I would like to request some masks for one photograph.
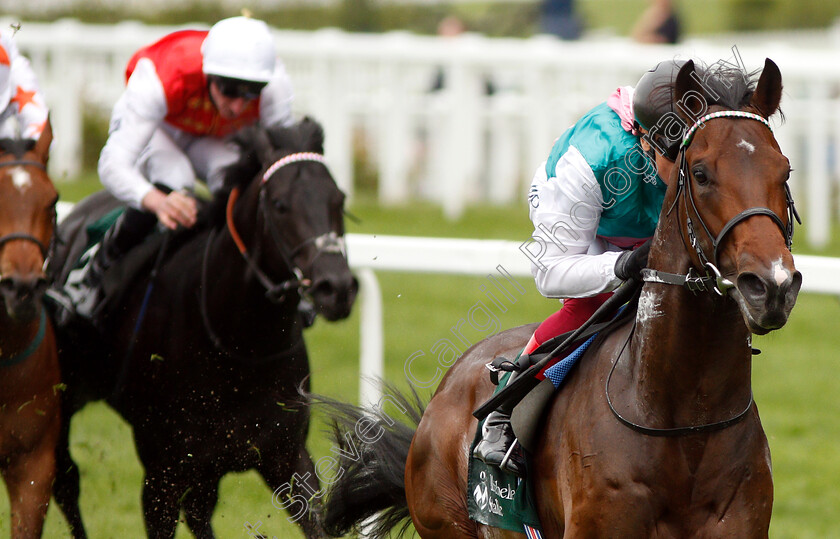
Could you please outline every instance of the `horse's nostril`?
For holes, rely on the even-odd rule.
[[[767,293],[767,289],[763,279],[752,273],[743,273],[737,277],[737,288],[747,301],[751,303],[758,303],[764,300]]]
[[[310,294],[314,296],[321,297],[328,297],[335,293],[335,289],[332,283],[328,280],[324,279],[325,280],[319,280],[314,283],[310,289]]]
[[[787,307],[792,308],[795,302],[801,287],[802,281],[802,276],[799,271],[795,271],[790,279],[789,278],[783,286],[782,284],[782,290],[784,294],[784,300]]]
[[[795,271],[790,279],[787,280],[782,286],[782,288],[787,295],[791,293],[795,296],[799,291],[801,287],[802,281],[802,276],[799,271]]]

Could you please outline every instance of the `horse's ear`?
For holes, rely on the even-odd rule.
[[[681,68],[677,75],[674,84],[673,98],[675,104],[674,109],[680,117],[690,125],[694,123],[698,118],[706,113],[708,109],[708,104],[705,92],[696,73],[696,68],[693,60],[688,60]]]
[[[324,153],[324,132],[322,127],[316,120],[306,115],[301,122],[300,127],[303,140],[307,142],[305,150],[322,154]]]
[[[777,65],[771,59],[766,58],[764,67],[754,92],[750,100],[750,105],[766,118],[770,117],[779,109],[782,93],[782,79],[780,71]]]
[[[34,147],[33,151],[37,156],[39,161],[46,165],[49,157],[49,151],[53,136],[50,120],[48,116],[45,123],[45,126],[41,134]]]
[[[271,162],[275,148],[267,132],[262,129],[255,129],[254,132],[253,146],[259,161],[265,165]]]

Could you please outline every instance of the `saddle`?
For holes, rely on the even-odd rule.
[[[491,381],[499,386],[495,394],[499,394],[513,371],[522,372],[541,362],[551,355],[557,356],[574,347],[574,351],[545,371],[545,379],[535,385],[514,408],[511,417],[512,426],[520,444],[529,451],[534,448],[547,404],[552,400],[563,381],[587,349],[598,337],[602,339],[630,318],[635,315],[640,285],[634,290],[630,301],[611,319],[590,325],[583,331],[574,336],[574,341],[565,343],[576,331],[569,332],[555,337],[545,342],[530,354],[520,354],[514,361],[498,356],[491,365]],[[532,537],[540,537],[536,503],[530,480],[534,472],[527,458],[525,478],[520,478],[471,456],[468,463],[468,478],[467,501],[469,518],[487,525],[527,534]],[[473,450],[480,437],[483,421],[483,417],[478,424],[475,436],[468,454],[472,455]]]
[[[525,366],[526,369],[540,360],[547,354],[559,355],[572,348],[572,353],[545,371],[545,378],[526,394],[524,398],[514,407],[511,416],[511,424],[514,432],[523,448],[529,451],[533,450],[546,407],[551,401],[567,376],[580,358],[598,336],[602,340],[636,314],[639,288],[629,303],[621,307],[612,319],[592,325],[579,335],[577,340],[557,352],[556,347],[564,342],[573,332],[559,335],[543,343],[529,356],[530,364]]]
[[[126,209],[109,195],[102,196],[92,195],[91,207],[72,213],[61,225],[62,238],[67,242],[58,249],[53,261],[56,278],[47,297],[51,300],[48,304],[53,312],[58,326],[71,327],[85,325],[75,314],[72,305],[68,305],[62,290],[72,272],[82,269],[90,262],[92,253],[102,241],[106,233]],[[117,306],[121,305],[132,284],[144,275],[148,275],[166,238],[166,233],[154,232],[105,270],[100,283],[102,298],[96,319],[106,322]],[[87,199],[78,206],[87,204]]]

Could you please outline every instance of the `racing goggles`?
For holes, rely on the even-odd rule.
[[[214,76],[210,81],[215,83],[218,89],[223,96],[231,99],[242,98],[246,100],[253,100],[259,97],[262,90],[266,85],[265,83],[218,76]]]

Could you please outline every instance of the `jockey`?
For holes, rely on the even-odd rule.
[[[663,178],[667,178],[679,142],[655,134],[652,145],[646,134],[666,113],[673,112],[670,88],[657,92],[675,80],[683,61],[663,61],[642,76],[636,87],[620,87],[603,103],[593,108],[557,139],[546,161],[539,166],[532,181],[529,194],[529,214],[535,228],[533,236],[541,248],[539,255],[531,256],[532,270],[538,290],[548,298],[564,298],[563,307],[538,326],[522,353],[529,354],[548,339],[581,326],[624,280],[638,278],[647,261],[649,243],[657,224],[666,188]],[[482,438],[475,448],[473,456],[518,475],[524,473],[524,459],[514,444],[515,438],[510,422],[512,407],[500,407],[488,415],[482,428]],[[516,376],[513,372],[508,383]]]
[[[100,280],[105,270],[147,235],[159,223],[169,229],[194,226],[197,215],[196,200],[187,194],[197,177],[214,193],[222,187],[223,168],[239,159],[239,151],[226,139],[230,135],[251,124],[289,126],[292,122],[292,87],[282,62],[276,57],[273,37],[266,22],[246,17],[233,17],[216,22],[209,30],[183,30],[172,33],[136,52],[127,65],[125,90],[116,103],[111,116],[109,136],[100,156],[98,170],[101,181],[107,190],[126,205],[127,209],[108,232],[92,259],[78,275],[69,277],[65,289],[81,318],[92,319],[101,300]]]
[[[28,59],[20,54],[13,39],[13,31],[3,29],[0,33],[0,112],[0,138],[19,138],[37,140],[47,125],[49,111],[39,87],[37,79],[31,67]]]

